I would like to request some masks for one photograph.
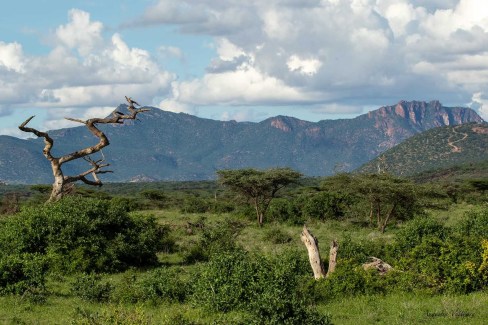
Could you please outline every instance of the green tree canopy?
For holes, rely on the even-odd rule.
[[[289,168],[274,168],[266,170],[258,170],[250,168],[245,169],[231,170],[221,170],[217,172],[218,178],[220,183],[235,192],[244,195],[254,206],[256,213],[257,220],[259,225],[263,224],[265,214],[271,201],[279,190],[290,184],[298,181],[302,174]]]

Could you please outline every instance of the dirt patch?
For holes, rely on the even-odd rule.
[[[486,127],[477,126],[472,128],[472,131],[479,134],[488,134],[488,128]]]

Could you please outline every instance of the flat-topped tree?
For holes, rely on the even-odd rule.
[[[80,119],[66,118],[66,119],[84,124],[92,134],[98,138],[99,142],[96,144],[85,148],[59,157],[55,157],[51,154],[51,150],[54,145],[54,141],[48,134],[26,126],[34,117],[33,115],[20,125],[19,129],[25,132],[29,132],[34,134],[38,137],[44,138],[45,146],[43,150],[43,154],[50,162],[54,177],[54,181],[51,194],[48,202],[57,201],[63,197],[69,190],[74,182],[81,181],[88,185],[99,186],[103,185],[98,176],[100,174],[113,172],[104,168],[109,166],[102,153],[102,158],[97,160],[92,159],[90,155],[99,151],[110,144],[108,138],[102,131],[97,128],[97,124],[123,124],[125,120],[135,120],[138,114],[150,110],[143,108],[134,108],[137,102],[126,96],[126,99],[129,104],[127,114],[115,110],[110,117],[102,118],[93,118],[85,121]],[[86,171],[74,176],[67,176],[63,174],[62,165],[70,161],[81,158],[88,162],[91,167]],[[93,179],[86,178],[91,175]]]

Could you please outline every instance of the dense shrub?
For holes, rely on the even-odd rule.
[[[301,198],[288,199],[282,198],[277,198],[272,200],[268,211],[268,216],[271,221],[284,222],[295,225],[299,224],[303,224],[305,222],[305,218],[303,217],[301,204]]]
[[[438,221],[432,218],[426,217],[418,217],[406,223],[402,229],[397,233],[396,239],[396,243],[395,248],[397,248],[400,254],[407,251],[420,244],[424,238],[430,237],[433,238],[437,238],[443,241],[447,236],[448,232],[446,228]]]
[[[269,241],[274,244],[285,244],[290,242],[293,240],[289,233],[286,232],[279,227],[275,226],[270,228],[265,231],[264,236],[265,240]]]
[[[163,268],[159,268],[150,272],[142,281],[140,285],[144,293],[147,300],[156,301],[162,300],[165,301],[176,301],[180,302],[184,301],[188,292],[189,288],[188,284],[181,280],[178,273],[173,269]]]
[[[299,290],[303,277],[307,273],[309,267],[307,261],[302,258],[304,254],[288,253],[273,257],[266,257],[258,255],[252,255],[240,250],[231,252],[213,255],[211,259],[207,265],[203,265],[195,278],[193,299],[198,304],[211,311],[227,312],[233,310],[244,310],[251,314],[253,324],[329,324],[329,319],[325,316],[319,314],[311,306],[311,302],[303,291]]]
[[[191,244],[184,253],[184,259],[186,263],[193,263],[199,261],[207,261],[212,255],[236,250],[237,249],[236,238],[244,226],[241,222],[233,220],[226,220],[225,222],[215,225],[203,225],[203,231],[199,240]]]
[[[464,238],[470,238],[478,241],[482,239],[486,239],[488,236],[488,204],[481,209],[470,211],[466,213],[465,218],[456,225],[455,230],[456,234]]]
[[[47,270],[47,265],[46,258],[40,254],[36,253],[29,253],[7,254],[4,252],[0,257],[0,294],[21,294],[27,291],[43,291],[45,286],[45,281]]]
[[[343,217],[346,213],[348,207],[351,203],[351,196],[344,193],[336,192],[321,192],[309,198],[303,209],[303,212],[306,217],[313,219],[325,220],[330,219],[339,219]]]
[[[78,275],[72,284],[71,289],[72,294],[84,300],[96,302],[102,302],[107,301],[110,297],[111,292],[113,288],[111,284],[106,281],[102,281],[101,276],[93,273],[89,274],[83,273],[85,274]]]
[[[111,272],[125,269],[130,266],[154,265],[157,261],[156,253],[172,243],[167,241],[168,235],[168,228],[159,227],[154,219],[128,215],[124,208],[110,203],[110,201],[94,199],[83,199],[75,197],[68,197],[58,202],[28,209],[10,218],[0,226],[0,256],[30,253],[46,256],[50,269],[62,272]]]
[[[184,200],[183,204],[180,209],[182,213],[204,213],[209,211],[210,209],[210,205],[205,199],[198,197],[190,196],[192,197],[188,197]]]

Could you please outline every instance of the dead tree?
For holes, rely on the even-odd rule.
[[[304,243],[307,249],[311,266],[314,274],[314,278],[317,279],[323,278],[325,275],[325,268],[320,256],[317,238],[312,235],[309,231],[305,225],[300,237],[302,242]]]
[[[335,271],[337,263],[338,242],[334,239],[331,243],[329,255],[329,265],[327,273],[325,273],[325,268],[320,256],[320,253],[317,238],[311,234],[305,225],[301,234],[301,240],[305,245],[307,249],[311,266],[314,274],[314,278],[317,279],[328,277]]]
[[[126,95],[126,99],[129,104],[127,114],[118,111],[114,111],[111,116],[104,118],[94,118],[84,121],[79,119],[69,118],[65,118],[68,120],[85,124],[89,131],[99,139],[99,143],[65,155],[60,157],[55,157],[51,154],[51,150],[54,144],[54,140],[45,132],[39,131],[33,128],[27,127],[27,125],[35,116],[31,116],[18,127],[21,131],[33,133],[38,137],[44,138],[45,146],[43,150],[43,155],[50,161],[54,179],[51,195],[48,202],[58,201],[66,194],[75,182],[80,181],[88,185],[99,186],[103,185],[98,175],[113,172],[111,171],[102,169],[110,165],[104,162],[105,158],[102,153],[101,159],[96,160],[91,158],[90,155],[94,154],[110,144],[108,138],[102,131],[97,128],[97,124],[123,124],[125,120],[136,120],[137,114],[150,110],[143,108],[135,108],[134,104],[139,104]],[[91,168],[75,176],[67,176],[62,173],[62,164],[81,158],[88,162]],[[91,175],[93,179],[88,179],[87,175]]]

